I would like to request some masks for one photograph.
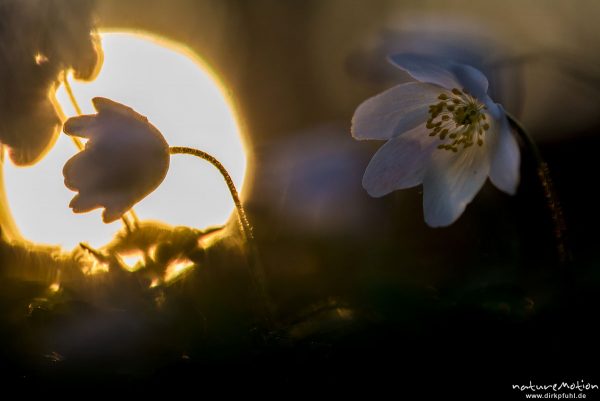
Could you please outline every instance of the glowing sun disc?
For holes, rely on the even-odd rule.
[[[104,63],[97,79],[89,83],[70,80],[76,98],[85,114],[95,113],[90,100],[96,96],[106,97],[127,105],[144,115],[161,131],[171,146],[184,146],[195,147],[216,156],[229,171],[239,190],[245,173],[246,157],[236,119],[226,95],[213,75],[193,54],[180,47],[151,37],[128,33],[102,33]],[[54,147],[42,161],[32,167],[20,168],[5,162],[5,187],[13,217],[22,235],[27,239],[38,243],[57,244],[69,249],[84,241],[98,247],[107,243],[121,227],[120,221],[107,225],[102,223],[99,209],[85,214],[75,214],[67,207],[74,194],[64,186],[62,172],[63,164],[78,151],[69,138],[62,134]],[[213,166],[199,159],[184,155],[176,155],[171,157],[171,165],[166,179],[158,189],[134,207],[141,220],[158,220],[174,225],[183,225],[201,228],[226,223],[233,210],[233,203],[222,177]],[[57,91],[57,99],[67,116],[77,115],[62,85]]]

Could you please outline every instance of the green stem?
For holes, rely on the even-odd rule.
[[[184,147],[170,147],[170,154],[186,154],[198,157],[212,164],[222,175],[227,185],[236,208],[241,229],[244,235],[250,251],[249,261],[251,272],[251,276],[257,290],[258,296],[262,305],[262,311],[267,327],[271,327],[272,323],[270,302],[267,294],[264,274],[260,260],[259,254],[254,241],[253,231],[241,202],[238,192],[229,173],[223,165],[213,156],[203,151],[194,148]]]
[[[551,177],[549,167],[543,158],[537,145],[523,126],[516,118],[507,113],[507,117],[510,124],[514,130],[519,136],[528,150],[530,151],[535,160],[537,167],[537,176],[540,182],[553,224],[558,256],[561,263],[567,262],[570,256],[566,242],[566,224],[558,196]]]
[[[223,177],[227,185],[237,210],[240,224],[242,228],[242,231],[248,241],[252,241],[253,237],[252,228],[248,220],[244,209],[240,200],[238,192],[228,172],[222,164],[213,156],[198,149],[186,147],[170,147],[170,154],[188,154],[193,155],[207,161],[217,168]]]

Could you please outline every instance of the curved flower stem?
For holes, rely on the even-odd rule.
[[[256,288],[257,294],[261,303],[262,314],[269,329],[272,325],[271,308],[269,298],[267,294],[264,274],[260,260],[259,254],[254,241],[253,231],[241,202],[238,192],[229,173],[223,165],[213,156],[203,151],[194,148],[186,147],[169,147],[170,154],[189,154],[200,158],[212,164],[222,175],[227,185],[236,208],[241,229],[247,242],[250,252],[249,262],[252,279]]]
[[[242,231],[248,241],[253,241],[253,236],[252,229],[240,200],[239,195],[231,177],[223,165],[213,156],[198,149],[186,147],[170,147],[169,149],[171,154],[189,154],[198,157],[207,161],[217,168],[223,177],[228,187],[237,210]]]
[[[66,71],[63,75],[63,83],[68,96],[71,103],[78,116],[83,114],[82,110],[77,101],[75,97],[74,93],[70,84],[67,77]],[[84,145],[79,138],[71,135],[71,138],[78,150],[81,151],[84,149]],[[133,209],[130,209],[129,214],[133,222],[133,226],[136,227],[138,226],[138,218]],[[125,226],[128,231],[131,232],[132,228],[130,223],[124,215],[121,219]]]
[[[516,118],[506,112],[509,123],[522,140],[533,156],[537,165],[537,175],[544,193],[544,195],[550,213],[554,228],[554,232],[559,259],[561,263],[565,263],[571,257],[566,242],[566,225],[557,193],[553,183],[548,165],[543,158],[536,144],[525,129]]]

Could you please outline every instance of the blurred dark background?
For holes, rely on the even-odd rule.
[[[250,154],[248,180],[243,198],[253,222],[277,328],[268,331],[253,323],[237,248],[223,244],[206,251],[209,267],[164,290],[165,306],[158,315],[134,296],[104,295],[121,314],[81,299],[83,291],[74,289],[69,296],[26,316],[23,311],[42,289],[28,281],[4,280],[0,294],[2,338],[0,366],[13,384],[78,385],[107,383],[146,389],[157,383],[206,386],[233,383],[253,389],[299,389],[321,385],[340,392],[389,389],[400,395],[417,390],[423,399],[435,395],[483,399],[523,399],[510,385],[581,380],[599,385],[596,317],[599,300],[598,216],[595,199],[600,101],[599,30],[600,4],[596,1],[538,1],[246,0],[211,1],[107,0],[97,2],[95,15],[99,29],[143,30],[183,43],[196,52],[218,73],[235,102]],[[560,264],[551,220],[530,151],[522,149],[521,185],[516,196],[510,198],[487,183],[457,223],[446,229],[429,229],[423,221],[420,188],[403,191],[372,200],[360,186],[363,170],[380,143],[354,142],[349,132],[352,113],[363,100],[409,78],[386,63],[385,54],[406,50],[447,55],[481,68],[490,78],[493,96],[528,127],[549,165],[567,225],[568,261]],[[112,277],[100,291],[128,292],[123,280]]]

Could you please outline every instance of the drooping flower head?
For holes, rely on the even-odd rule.
[[[390,61],[418,81],[399,85],[363,102],[357,109],[353,117],[352,134],[357,139],[372,139],[387,140],[370,162],[363,178],[363,186],[371,196],[380,197],[393,191],[423,184],[425,221],[433,227],[450,225],[460,216],[482,186],[488,176],[496,187],[509,194],[515,193],[519,180],[520,153],[516,140],[511,131],[503,108],[487,95],[488,79],[478,70],[470,66],[432,57],[410,54],[399,54],[390,57]]]
[[[79,193],[71,200],[70,207],[77,213],[86,212],[104,206],[103,221],[109,223],[119,218],[134,205],[158,187],[165,177],[169,167],[169,146],[158,129],[148,122],[147,118],[139,114],[129,107],[105,98],[96,97],[92,101],[98,113],[94,115],[86,115],[70,118],[63,127],[65,134],[88,138],[84,150],[68,160],[63,169],[66,187]]]

